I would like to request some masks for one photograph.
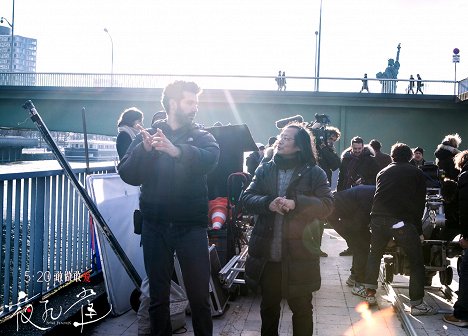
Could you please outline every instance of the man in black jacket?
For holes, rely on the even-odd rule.
[[[351,139],[351,146],[344,151],[343,150],[338,181],[337,190],[338,191],[344,190],[360,184],[375,185],[376,181],[375,180],[376,176],[379,171],[379,168],[374,156],[374,152],[370,146],[365,146],[362,138],[357,136]]]
[[[422,218],[425,206],[426,190],[426,179],[422,171],[409,163],[413,153],[407,144],[397,143],[392,146],[391,155],[393,162],[378,173],[376,189],[371,214],[371,248],[367,263],[365,285],[366,290],[362,290],[362,294],[370,305],[377,304],[375,296],[380,265],[382,256],[389,241],[394,238],[396,242],[404,251],[409,261],[410,269],[409,295],[412,315],[430,315],[435,314],[437,310],[423,301],[424,295],[425,270],[421,244],[422,236]]]
[[[208,213],[207,174],[216,167],[220,153],[218,144],[212,135],[192,122],[198,110],[198,99],[201,89],[193,82],[177,81],[165,87],[162,98],[162,104],[167,114],[167,120],[162,120],[154,123],[151,129],[141,129],[141,133],[133,142],[118,167],[119,174],[124,181],[132,185],[141,185],[140,208],[143,217],[142,240],[145,268],[149,279],[150,295],[150,311],[151,335],[172,335],[169,305],[170,287],[174,264],[174,252],[176,252],[180,265],[191,308],[193,326],[195,335],[212,335],[212,325],[209,290],[210,268],[207,234]]]

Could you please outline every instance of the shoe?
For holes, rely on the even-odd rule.
[[[351,274],[346,281],[346,284],[351,287],[353,287],[355,284],[355,278],[353,274]]]
[[[459,327],[468,327],[468,321],[466,320],[462,320],[458,319],[452,314],[448,315],[444,315],[443,317],[443,320],[448,323],[451,324],[455,325]]]
[[[439,308],[433,307],[424,302],[421,303],[421,304],[414,306],[411,307],[411,315],[415,316],[426,315],[433,315],[437,313]]]
[[[352,256],[353,254],[350,248],[347,248],[347,249],[339,253],[339,256]]]
[[[361,285],[356,285],[351,289],[352,294],[359,296],[363,298],[367,298],[367,291],[365,287]]]
[[[328,257],[328,254],[325,252],[321,250],[320,253],[320,257]]]
[[[377,305],[377,301],[375,295],[377,290],[368,288],[366,290],[366,300],[369,305],[370,306]]]

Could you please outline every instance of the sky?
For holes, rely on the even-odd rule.
[[[320,0],[290,0],[286,1],[268,0],[170,0],[166,1],[156,0],[15,0],[15,34],[38,39],[36,72],[110,73],[112,53],[111,41],[104,28],[108,29],[113,42],[114,73],[169,74],[207,74],[275,76],[280,69],[290,76],[308,77],[315,75],[316,32],[319,28]],[[322,0],[322,17],[320,65],[320,77],[362,77],[364,72],[374,79],[376,73],[385,70],[388,58],[396,58],[397,44],[401,43],[399,78],[407,79],[412,74],[420,73],[424,79],[443,80],[455,80],[455,68],[452,62],[453,48],[459,48],[461,60],[457,67],[457,80],[468,77],[468,36],[463,27],[468,9],[468,0]],[[0,0],[0,15],[12,21],[12,0]]]

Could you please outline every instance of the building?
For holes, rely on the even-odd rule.
[[[0,26],[0,85],[34,85],[35,81],[36,63],[37,41],[36,39],[15,35],[13,37],[13,53],[11,50],[12,45],[11,42],[11,29],[8,27]],[[7,73],[21,73],[25,75],[12,75]]]

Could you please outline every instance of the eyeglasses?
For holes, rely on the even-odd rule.
[[[288,137],[284,137],[279,135],[276,137],[278,141],[280,141],[289,142],[294,140],[294,138]]]

